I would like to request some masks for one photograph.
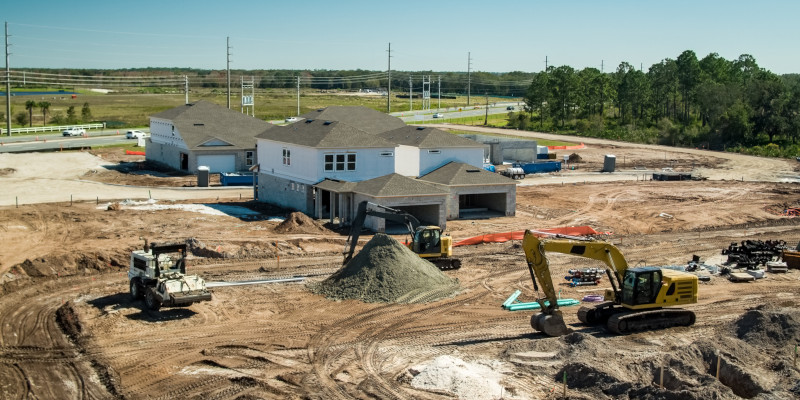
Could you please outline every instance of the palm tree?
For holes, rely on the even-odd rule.
[[[25,104],[25,108],[29,111],[29,126],[32,127],[32,117],[33,109],[37,106],[36,102],[32,100],[28,100]]]
[[[41,109],[43,114],[43,126],[47,125],[46,124],[46,117],[47,111],[48,111],[51,104],[49,102],[43,101],[45,102],[39,102],[38,105]]]

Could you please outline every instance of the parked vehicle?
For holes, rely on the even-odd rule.
[[[433,118],[443,118],[443,114],[441,113],[435,113],[434,115],[433,113]]]
[[[126,138],[129,139],[134,139],[143,138],[146,136],[145,132],[138,130],[130,130],[126,132]]]
[[[86,134],[86,133],[85,129],[81,128],[74,127],[64,130],[62,133],[63,136],[82,136]]]
[[[289,117],[285,119],[285,122],[290,123],[296,122],[300,119],[297,117]]]

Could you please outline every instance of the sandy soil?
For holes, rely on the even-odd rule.
[[[44,169],[29,173],[19,165],[55,165],[50,154],[1,164],[0,180],[7,194],[30,180],[29,193],[41,195],[42,202],[5,206],[0,214],[0,283],[0,391],[4,398],[212,398],[216,399],[295,398],[402,398],[412,399],[483,398],[545,399],[561,397],[564,373],[568,398],[589,399],[634,398],[682,399],[795,398],[800,392],[800,374],[794,365],[793,346],[800,341],[800,317],[797,313],[800,270],[748,283],[734,283],[716,276],[701,285],[699,303],[689,307],[698,314],[695,326],[620,336],[578,323],[575,306],[562,309],[575,334],[553,339],[534,333],[529,322],[532,311],[505,312],[499,305],[517,289],[523,302],[535,296],[519,242],[455,248],[463,268],[445,273],[459,281],[462,291],[454,297],[423,304],[365,303],[355,300],[331,301],[308,290],[306,284],[321,281],[339,269],[346,233],[273,231],[281,222],[170,210],[107,210],[97,205],[93,193],[87,202],[48,202],[48,193],[97,169],[97,159],[80,155],[68,162],[85,166],[83,172]],[[448,221],[448,232],[457,240],[484,233],[589,224],[622,249],[630,265],[684,264],[696,254],[711,262],[722,262],[721,249],[744,239],[782,239],[794,246],[800,239],[799,220],[781,215],[783,208],[800,205],[793,162],[699,151],[588,143],[580,154],[586,163],[557,177],[526,177],[517,191],[517,217]],[[129,252],[141,246],[143,237],[158,242],[190,239],[193,250],[189,270],[211,281],[241,281],[262,278],[305,277],[303,282],[213,288],[213,301],[153,313],[129,298],[126,275]],[[665,150],[674,169],[695,167],[708,181],[656,182],[636,178],[640,166],[652,171],[662,168]],[[219,203],[257,208],[269,216],[280,212],[239,198],[235,192],[204,192],[207,196],[175,203]],[[558,283],[570,268],[597,266],[584,259],[555,254],[549,256]],[[151,185],[177,178],[150,175],[147,180],[114,170],[99,181]],[[605,282],[595,287],[558,286],[562,297],[579,299],[606,288]],[[595,173],[603,158],[612,149],[623,173],[612,175]],[[133,161],[104,153],[101,159],[111,164]],[[630,174],[636,179],[608,180]]]

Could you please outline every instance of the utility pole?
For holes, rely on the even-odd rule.
[[[441,106],[441,77],[439,74],[438,79],[438,99],[437,112]]]
[[[413,111],[413,83],[411,75],[409,78],[409,101],[410,107],[409,111]]]
[[[227,61],[226,65],[227,75],[227,108],[229,109],[231,108],[230,97],[231,88],[230,83],[230,58],[231,54],[230,50],[231,48],[229,42],[229,38],[228,36],[226,40],[227,48]]]
[[[423,87],[422,92],[423,90],[422,103],[422,110],[430,110],[430,90],[431,76],[429,75],[427,76],[423,75]]]
[[[9,48],[10,46],[8,42],[9,35],[8,32],[8,24],[6,20],[5,25],[5,55],[6,77],[6,107],[7,135],[11,137],[11,113],[10,102],[11,98],[10,91],[10,81],[9,52]]]
[[[484,126],[488,125],[488,111],[489,107],[488,96],[488,92],[485,92],[486,98],[486,106],[485,119]]]
[[[391,101],[390,103],[391,95],[391,43],[389,43],[388,54],[388,66],[387,73],[388,77],[387,90],[387,112],[391,114]]]
[[[184,75],[184,79],[185,95],[185,104],[189,105],[189,99],[188,95],[189,89],[189,85],[188,76]]]
[[[300,114],[300,77],[298,74],[297,79],[297,116],[301,115]]]
[[[470,103],[470,97],[471,77],[471,54],[472,53],[468,52],[468,97],[467,104],[469,107]]]
[[[548,58],[546,55],[545,66],[545,72],[547,71],[548,67]]]

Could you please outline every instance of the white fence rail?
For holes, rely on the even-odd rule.
[[[105,128],[105,123],[98,123],[94,124],[71,125],[59,126],[51,126],[35,127],[11,128],[11,134],[30,133],[51,132],[55,131],[60,132],[70,128],[82,128],[87,130],[92,129],[98,129]],[[7,135],[9,130],[4,129],[0,129],[0,133]]]

